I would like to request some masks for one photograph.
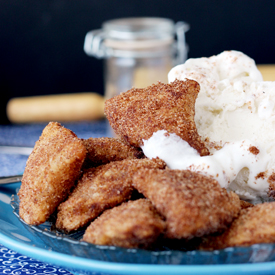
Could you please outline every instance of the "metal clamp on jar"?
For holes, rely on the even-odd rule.
[[[189,30],[189,25],[184,22],[178,22],[175,24],[172,20],[163,18],[144,18],[130,18],[111,20],[103,23],[102,29],[90,31],[86,35],[84,45],[84,50],[87,55],[99,58],[104,58],[105,62],[105,97],[109,98],[126,91],[133,87],[140,88],[150,85],[159,81],[167,83],[167,74],[172,67],[185,61],[187,57],[187,46],[185,40],[185,32]]]

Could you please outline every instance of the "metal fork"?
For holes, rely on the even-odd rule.
[[[31,151],[32,153],[33,148],[31,147],[14,146],[2,146],[1,144],[0,149],[0,153],[7,154],[11,154],[26,155],[30,155]]]
[[[0,185],[2,185],[14,183],[21,182],[22,178],[22,175],[16,175],[14,176],[0,177]]]

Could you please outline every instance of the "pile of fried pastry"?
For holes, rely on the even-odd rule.
[[[110,245],[131,248],[153,249],[158,244],[181,241],[187,244],[196,239],[196,249],[208,250],[219,249],[231,246],[245,246],[257,243],[275,242],[275,222],[273,218],[275,211],[275,202],[253,205],[240,199],[236,194],[223,189],[215,179],[189,170],[172,170],[160,159],[147,159],[140,148],[145,140],[149,139],[157,130],[166,130],[168,135],[173,132],[186,141],[203,156],[208,155],[209,151],[198,134],[194,120],[196,99],[200,88],[196,81],[187,79],[183,81],[177,80],[169,84],[158,83],[142,89],[132,89],[106,101],[105,106],[105,113],[109,122],[117,136],[113,138],[98,138],[80,139],[70,130],[55,122],[50,122],[44,129],[28,159],[18,195],[20,200],[19,209],[20,216],[27,224],[38,225],[47,221],[55,212],[56,216],[55,227],[62,232],[68,233],[84,229],[83,241],[99,245]]]

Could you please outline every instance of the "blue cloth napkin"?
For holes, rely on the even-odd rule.
[[[41,262],[23,255],[16,252],[7,248],[0,244],[0,274],[10,275],[14,275],[18,274],[23,275],[39,275],[43,274],[52,275],[72,275],[72,273],[64,269]]]

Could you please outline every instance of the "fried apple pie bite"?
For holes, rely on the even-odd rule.
[[[20,217],[28,224],[37,225],[44,223],[55,210],[60,203],[66,199],[71,189],[80,175],[82,165],[86,155],[86,149],[80,139],[71,131],[63,127],[58,123],[54,122],[50,122],[44,129],[41,135],[27,161],[22,180],[22,184],[18,194],[20,199],[19,210]]]
[[[148,198],[160,213],[166,218],[167,228],[165,234],[166,238],[177,239],[189,239],[202,236],[226,228],[238,214],[240,210],[240,201],[238,196],[232,192],[228,193],[225,189],[221,188],[218,182],[210,177],[187,170],[174,170],[168,169],[162,170],[150,169],[142,169],[135,174],[133,181],[133,186],[147,198]]]
[[[166,166],[162,160],[158,159],[153,160],[149,159],[134,159],[130,160],[115,161],[95,168],[91,168],[86,171],[78,182],[78,184],[67,200],[59,205],[58,210],[56,224],[57,229],[67,232],[74,231],[85,226],[99,215],[105,210],[113,207],[131,198],[133,190],[132,183],[132,179],[135,172],[142,168],[157,168],[162,169]]]
[[[115,138],[104,137],[100,138],[91,138],[82,140],[87,150],[87,155],[84,163],[84,167],[87,168],[95,167],[101,165],[106,164],[113,161],[119,161],[125,159],[136,159],[143,158],[144,156],[143,152],[139,149],[131,146],[122,140]]]
[[[150,247],[158,238],[165,228],[165,223],[163,219],[148,199],[140,199],[138,200],[125,202],[119,206],[113,208],[106,211],[88,226],[83,237],[83,241],[99,245],[111,245],[129,248],[141,248],[145,249]]]
[[[275,202],[266,203],[258,204],[252,207],[246,208],[241,210],[240,215],[235,219],[230,227],[222,234],[215,236],[208,236],[204,237],[202,242],[200,245],[200,250],[211,250],[222,249],[227,247],[244,246],[248,246],[259,243],[275,243],[275,222],[274,218],[275,212]]]
[[[196,81],[187,79],[186,81],[176,80],[169,84],[158,83],[148,87],[140,89],[134,88],[126,92],[105,101],[105,112],[111,126],[116,134],[133,146],[140,147],[143,143],[143,139],[148,140],[153,134],[159,130],[165,130],[170,133],[175,133],[188,143],[199,152],[201,156],[208,155],[209,152],[198,134],[194,120],[195,110],[195,102],[200,89],[199,85]]]
[[[241,209],[245,209],[251,207],[255,206],[251,203],[243,200],[240,200],[241,208]]]

